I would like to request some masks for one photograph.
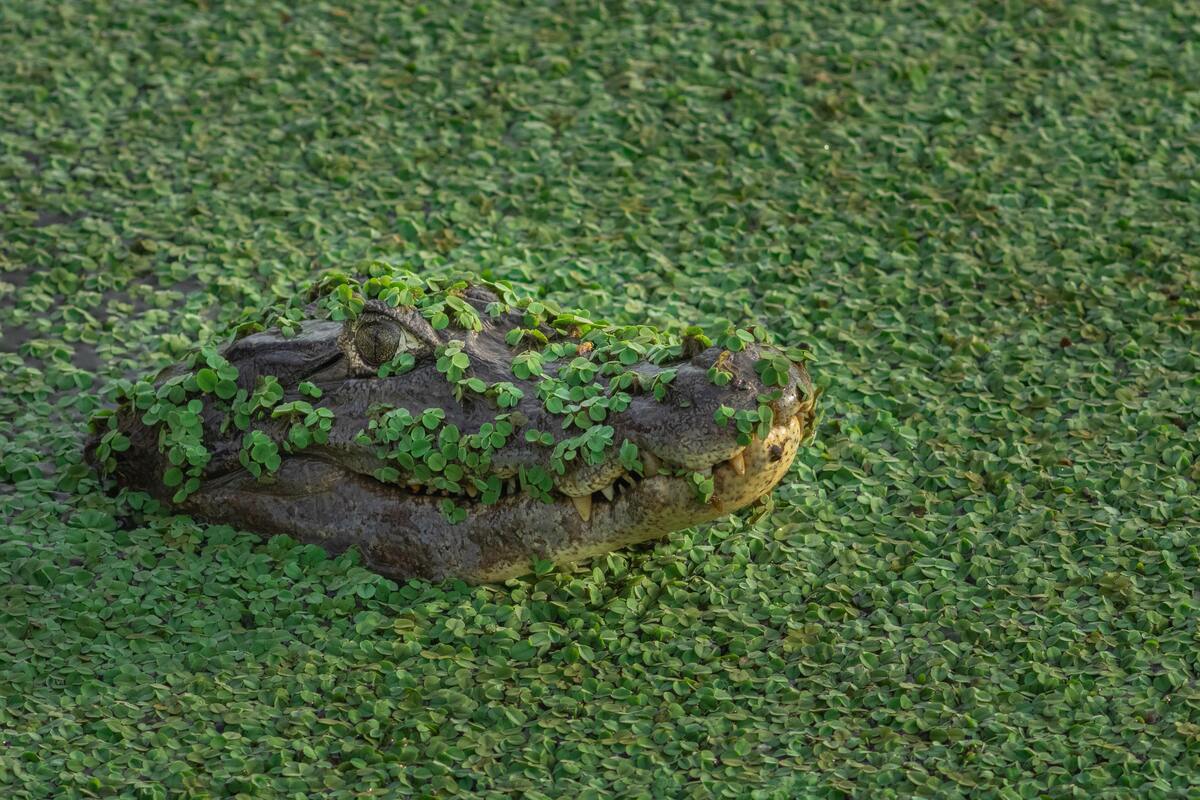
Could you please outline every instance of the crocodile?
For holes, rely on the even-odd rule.
[[[669,333],[647,325],[613,325],[564,309],[504,282],[471,275],[425,277],[395,264],[374,262],[347,272],[331,270],[275,305],[240,320],[226,341],[207,344],[152,377],[119,382],[114,405],[94,415],[85,454],[111,488],[147,494],[176,512],[269,536],[284,534],[336,554],[356,546],[366,567],[396,579],[500,581],[529,572],[535,563],[570,564],[729,514],[767,496],[780,481],[815,425],[817,393],[805,365],[806,350],[771,345],[761,329],[726,326],[710,335],[696,326]]]

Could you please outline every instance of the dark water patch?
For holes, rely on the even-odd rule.
[[[85,342],[77,342],[73,344],[72,364],[77,368],[94,373],[98,372],[101,362],[94,346]]]
[[[0,289],[0,310],[16,308],[17,304],[17,298],[20,294],[20,290],[28,285],[34,270],[27,267],[5,272],[0,272],[0,284],[10,284],[14,289]]]
[[[69,224],[79,220],[87,215],[81,212],[69,213],[55,211],[41,210],[33,224],[33,228],[42,228],[54,225]]]
[[[163,288],[179,291],[185,295],[195,292],[205,290],[207,287],[202,281],[195,277],[188,277],[186,279],[172,283],[163,283]]]
[[[28,268],[19,268],[11,271],[0,271],[0,283],[8,283],[19,289],[27,285],[32,274],[32,270]]]
[[[5,325],[0,330],[0,351],[16,353],[21,345],[36,337],[33,332],[24,326],[20,325]]]

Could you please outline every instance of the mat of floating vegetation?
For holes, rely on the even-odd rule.
[[[1200,243],[1197,4],[1005,3],[363,3],[347,4],[7,4],[0,30],[0,794],[6,797],[980,797],[1175,798],[1200,794],[1196,682]],[[264,307],[283,305],[324,270],[384,258],[426,277],[451,271],[538,289],[534,299],[617,325],[761,328],[783,347],[809,343],[823,421],[766,503],[568,568],[537,562],[533,574],[490,585],[388,579],[355,556],[173,513],[137,493],[110,496],[84,460],[87,420],[140,378],[180,361]],[[247,463],[271,469],[270,446],[255,439]],[[297,404],[294,416],[314,439],[323,423]]]

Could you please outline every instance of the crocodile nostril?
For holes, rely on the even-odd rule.
[[[769,447],[769,459],[771,463],[779,462],[783,455],[783,449],[782,445],[776,444]]]

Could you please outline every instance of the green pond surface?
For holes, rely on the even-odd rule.
[[[1200,7],[1184,2],[390,2],[11,2],[0,8],[0,796],[7,798],[710,798],[1185,798],[1200,795]],[[769,504],[571,569],[547,569],[503,585],[398,583],[294,541],[209,525],[107,495],[81,460],[87,417],[110,404],[116,382],[161,368],[322,270],[378,257],[543,287],[545,298],[616,323],[764,325],[785,346],[810,345],[824,419]]]

